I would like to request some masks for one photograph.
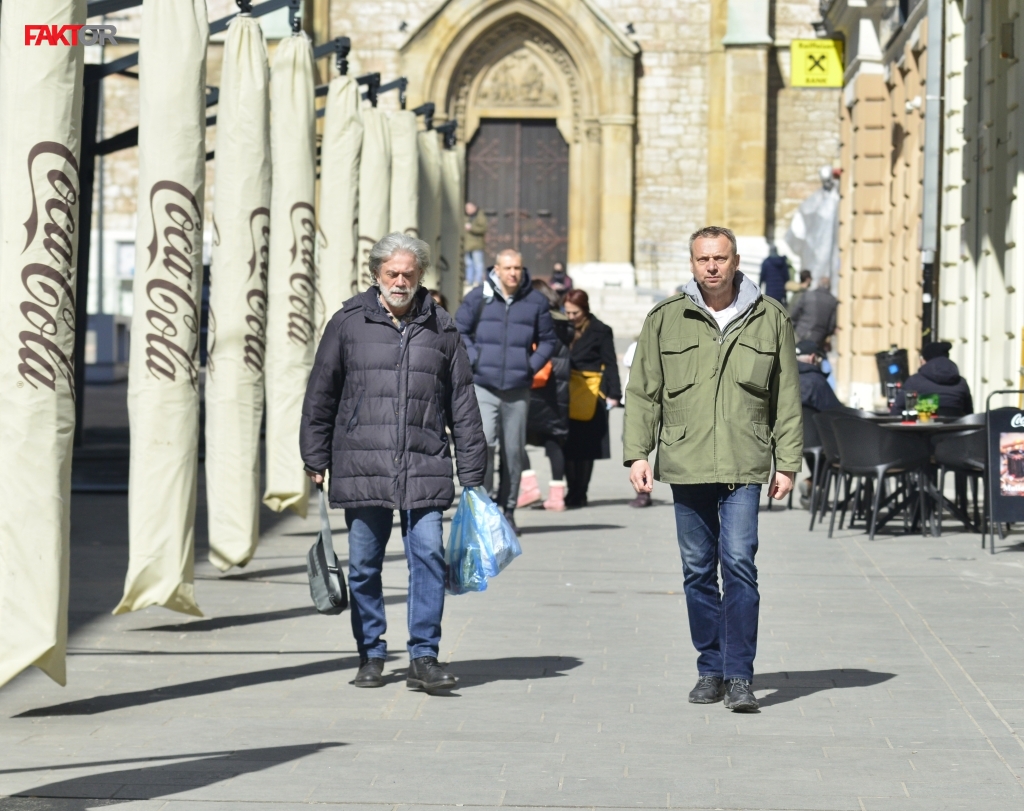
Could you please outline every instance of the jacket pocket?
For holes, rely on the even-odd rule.
[[[752,423],[753,432],[756,438],[767,445],[771,443],[772,437],[772,433],[768,425],[757,423]]]
[[[358,418],[361,405],[365,391],[360,393],[346,427],[347,432],[351,432],[358,424]]]
[[[741,385],[759,394],[767,392],[777,350],[777,346],[774,340],[742,335],[737,338],[737,344],[733,352],[732,362],[736,373],[736,381]]]
[[[663,340],[661,346],[661,356],[665,388],[670,397],[680,394],[694,385],[698,372],[698,336],[682,336]]]
[[[661,442],[666,445],[672,445],[683,439],[686,433],[686,424],[678,425],[662,426],[660,438]]]

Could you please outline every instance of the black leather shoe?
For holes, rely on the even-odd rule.
[[[454,689],[458,683],[458,679],[452,674],[445,671],[439,663],[436,657],[428,656],[414,659],[410,661],[407,677],[407,687],[416,688],[429,692]]]
[[[754,694],[751,682],[744,679],[734,678],[729,680],[724,699],[724,707],[735,712],[759,712],[759,705]]]
[[[698,679],[696,686],[690,691],[688,699],[690,703],[701,704],[709,704],[721,701],[725,693],[725,689],[723,679],[717,676],[701,675]]]
[[[642,492],[636,496],[636,498],[629,502],[629,506],[635,508],[643,508],[651,506],[652,502],[650,493]]]
[[[363,661],[353,682],[356,687],[365,688],[375,688],[383,686],[384,682],[383,675],[383,670],[385,662],[383,659],[372,658]]]

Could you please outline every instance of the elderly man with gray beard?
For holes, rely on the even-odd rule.
[[[403,542],[409,569],[408,610],[408,686],[430,692],[455,688],[458,680],[437,662],[445,591],[441,513],[451,505],[455,494],[451,451],[446,427],[451,429],[462,487],[478,487],[483,481],[486,445],[468,356],[451,316],[435,304],[421,282],[430,262],[428,245],[402,233],[390,233],[373,246],[368,262],[376,284],[348,301],[330,320],[319,346],[304,400],[300,444],[302,457],[311,478],[321,485],[328,469],[330,506],[344,509],[349,532],[351,622],[362,665],[353,683],[358,687],[382,687],[387,648],[384,638],[386,627],[381,571],[395,511],[399,511]]]

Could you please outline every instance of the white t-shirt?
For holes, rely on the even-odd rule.
[[[728,324],[737,317],[738,313],[738,292],[737,295],[729,306],[720,311],[710,310],[718,324],[720,330],[724,333]]]

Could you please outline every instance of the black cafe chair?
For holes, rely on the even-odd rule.
[[[965,528],[983,532],[988,513],[988,494],[985,490],[984,509],[979,509],[979,481],[983,486],[987,484],[987,432],[979,428],[986,423],[986,414],[971,414],[956,420],[956,425],[979,426],[971,430],[947,434],[933,439],[933,456],[938,469],[938,493],[943,495],[946,473],[952,470],[956,475],[956,483],[954,505],[960,512],[962,520],[968,518],[972,512],[967,492],[969,484],[973,506],[973,527],[970,521],[964,521]],[[938,504],[938,530],[941,535],[942,528],[942,504]]]
[[[855,417],[858,412],[852,408],[843,407],[838,409],[814,413],[812,419],[818,432],[823,457],[819,474],[820,478],[816,497],[811,498],[817,506],[817,517],[813,509],[809,529],[813,529],[816,516],[819,523],[823,520],[828,506],[831,502],[830,494],[834,485],[837,497],[845,482],[847,494],[843,500],[844,517],[847,502],[849,498],[849,476],[844,483],[839,467],[840,460],[839,449],[832,423],[836,419],[842,417]]]
[[[877,526],[886,479],[898,475],[907,478],[920,475],[923,468],[929,463],[931,455],[930,444],[925,436],[889,430],[869,420],[840,417],[832,422],[840,455],[840,472],[873,483],[873,498],[869,521],[869,539],[873,540]],[[829,534],[831,538],[839,500],[838,490],[834,499]],[[922,485],[918,481],[918,498],[920,501]]]

